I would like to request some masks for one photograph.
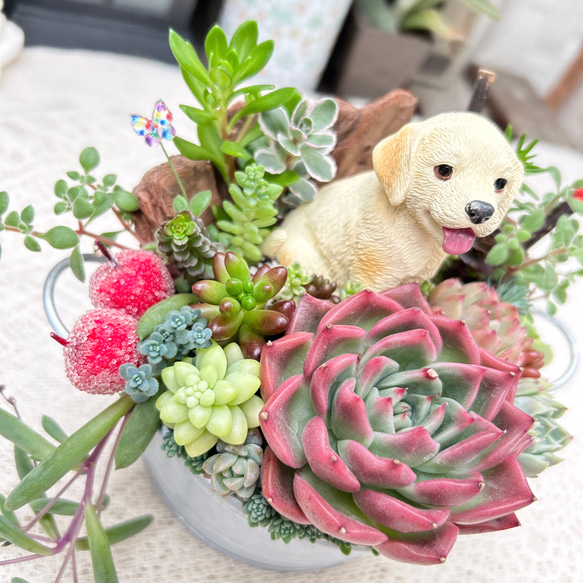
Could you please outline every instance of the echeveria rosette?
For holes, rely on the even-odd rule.
[[[153,396],[158,392],[159,386],[158,380],[153,376],[154,370],[150,364],[142,364],[139,368],[129,362],[120,366],[120,376],[126,381],[125,388],[126,393],[136,402],[141,402],[146,401],[149,397]]]
[[[528,337],[526,328],[521,324],[518,310],[515,306],[500,300],[495,289],[482,282],[463,284],[458,279],[447,279],[435,287],[428,295],[428,301],[434,312],[441,314],[453,319],[462,320],[467,324],[477,344],[498,357],[523,367],[522,376],[540,377],[540,371],[534,366],[543,366],[542,358],[532,360],[532,356],[541,354],[531,348],[532,340]]]
[[[444,561],[459,534],[499,530],[518,525],[514,512],[534,500],[516,456],[528,445],[533,418],[512,405],[520,370],[477,346],[466,324],[433,313],[415,283],[378,294],[364,290],[336,305],[306,295],[302,299],[285,336],[265,347],[261,361],[262,396],[267,402],[259,417],[267,444],[262,467],[262,493],[281,515],[300,524],[310,523],[329,535],[351,543],[370,545],[382,554],[400,561],[429,564]]]
[[[174,430],[174,439],[179,446],[184,446],[189,457],[196,457],[210,450],[220,439],[228,444],[239,445],[244,443],[249,429],[259,426],[258,413],[264,403],[255,393],[259,387],[259,364],[256,360],[245,359],[238,345],[233,342],[223,349],[215,343],[209,348],[199,350],[194,363],[184,360],[164,369],[161,374],[164,384],[168,390],[159,397],[156,403],[162,422]]]
[[[518,459],[527,477],[536,477],[549,467],[563,461],[555,454],[572,441],[572,437],[558,422],[567,408],[557,401],[550,391],[551,385],[539,379],[527,378],[521,378],[518,385],[514,404],[520,409],[533,417],[535,422],[530,431],[532,442],[519,454]]]
[[[230,252],[225,254],[217,253],[213,259],[214,280],[202,280],[193,285],[192,291],[203,303],[195,306],[209,321],[208,325],[216,342],[223,343],[233,340],[237,341],[246,357],[258,359],[265,342],[265,336],[272,336],[280,334],[287,328],[291,311],[296,306],[290,301],[277,302],[266,309],[267,302],[274,298],[284,285],[287,278],[287,268],[279,266],[271,268],[267,265],[261,266],[251,278],[247,263],[235,253]]]

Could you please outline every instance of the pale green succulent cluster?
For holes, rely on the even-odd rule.
[[[264,404],[261,398],[255,394],[260,385],[259,374],[260,365],[257,361],[244,358],[239,346],[233,342],[224,348],[213,342],[211,348],[198,350],[195,362],[188,358],[162,370],[161,377],[167,389],[157,400],[156,406],[160,411],[160,417],[163,423],[174,430],[174,438],[177,444],[183,446],[190,457],[196,457],[210,450],[220,439],[229,444],[238,445],[244,443],[249,429],[259,425],[258,414]]]
[[[329,182],[335,177],[337,169],[336,163],[331,154],[336,144],[336,133],[332,130],[338,116],[338,105],[332,98],[326,98],[310,104],[306,99],[298,102],[291,115],[285,106],[261,113],[260,124],[265,136],[250,144],[249,148],[253,150],[255,161],[265,167],[266,171],[273,174],[281,174],[289,169],[298,176],[298,180],[288,186],[288,191],[283,199],[289,206],[297,206],[303,202],[310,202],[318,191],[314,181]]]
[[[223,496],[234,494],[243,500],[247,500],[254,493],[260,474],[260,468],[263,456],[262,440],[257,430],[250,430],[244,444],[238,445],[232,445],[220,440],[216,446],[217,454],[208,457],[202,467],[203,471],[210,476],[212,490]]]
[[[547,468],[561,462],[562,458],[558,457],[555,453],[564,448],[572,439],[572,437],[558,422],[567,408],[557,401],[550,392],[550,385],[546,386],[541,379],[527,378],[521,378],[518,384],[514,405],[534,418],[535,422],[528,434],[532,436],[532,441],[517,458],[526,476],[534,478]]]

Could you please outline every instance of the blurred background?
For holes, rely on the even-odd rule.
[[[583,150],[583,1],[577,0],[356,0],[143,0],[4,0],[4,15],[24,32],[26,46],[46,46],[116,52],[173,63],[166,40],[169,25],[199,46],[209,28],[218,21],[229,35],[246,18],[258,19],[262,39],[276,39],[276,51],[265,76],[279,85],[292,84],[306,91],[323,91],[358,100],[372,100],[397,87],[409,88],[419,100],[419,114],[426,116],[448,110],[466,109],[477,65],[489,68],[498,73],[488,104],[490,114],[502,127],[512,123],[516,133]],[[0,50],[3,27],[0,20]]]

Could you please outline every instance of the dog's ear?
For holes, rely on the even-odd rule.
[[[410,124],[377,144],[372,153],[373,167],[380,182],[387,195],[391,205],[398,206],[404,202],[409,185],[411,172],[410,165],[413,164],[415,139],[415,124]]]

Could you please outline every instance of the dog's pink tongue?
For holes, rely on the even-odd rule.
[[[454,255],[459,255],[468,252],[471,248],[475,239],[475,235],[471,228],[457,229],[453,229],[445,227],[442,227],[443,235],[443,249],[447,254]]]

